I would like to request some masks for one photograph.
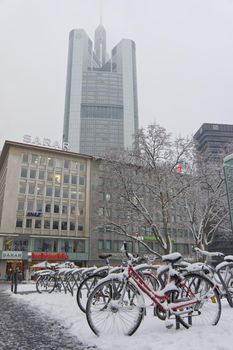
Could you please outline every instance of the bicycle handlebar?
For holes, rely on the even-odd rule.
[[[220,252],[210,252],[203,250],[200,249],[196,247],[195,246],[194,251],[199,253],[204,256],[211,257],[224,257],[224,254]]]

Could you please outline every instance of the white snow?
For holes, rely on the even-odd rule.
[[[47,319],[49,317],[60,321],[71,334],[75,336],[84,343],[90,345],[95,345],[101,350],[117,350],[125,348],[128,350],[186,350],[184,349],[195,350],[199,349],[206,350],[232,350],[233,336],[233,310],[224,299],[222,303],[222,316],[217,326],[202,327],[197,325],[187,330],[182,327],[177,331],[175,328],[167,329],[164,322],[153,316],[152,310],[152,306],[147,307],[147,313],[138,330],[131,337],[123,336],[114,337],[111,335],[103,337],[96,337],[91,330],[88,325],[85,314],[81,312],[77,305],[75,294],[73,297],[69,294],[54,292],[50,294],[40,294],[36,293],[26,294],[15,294],[11,293],[12,297],[25,304],[35,310]],[[18,285],[18,291],[29,290],[35,290],[35,284],[33,285]]]

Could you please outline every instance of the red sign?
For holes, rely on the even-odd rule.
[[[41,259],[58,260],[67,260],[69,258],[67,254],[61,253],[54,254],[42,253],[36,253],[32,252],[32,254],[31,258],[34,259]]]

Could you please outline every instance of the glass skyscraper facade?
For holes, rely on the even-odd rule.
[[[84,30],[80,29],[70,31],[69,42],[65,107],[64,123],[63,132],[63,141],[68,142],[72,151],[93,155],[101,155],[109,151],[119,151],[125,149],[131,149],[134,141],[133,136],[138,128],[137,82],[136,73],[136,52],[135,43],[131,40],[123,39],[112,49],[110,58],[107,57],[106,46],[106,33],[104,28],[100,23],[95,32],[95,40],[94,45]]]

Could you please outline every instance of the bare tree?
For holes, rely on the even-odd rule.
[[[138,241],[139,228],[152,235],[165,254],[172,251],[171,231],[174,226],[174,216],[176,208],[176,204],[183,198],[185,192],[190,185],[187,181],[183,181],[182,174],[182,167],[187,167],[190,160],[193,154],[193,144],[190,139],[180,137],[174,140],[171,135],[162,127],[157,124],[153,124],[145,128],[140,129],[135,138],[135,147],[133,152],[124,152],[119,155],[111,155],[107,156],[104,162],[105,193],[108,193],[110,200],[107,201],[107,219],[105,224],[108,225],[108,229],[133,238]],[[145,242],[140,243],[146,246]]]

